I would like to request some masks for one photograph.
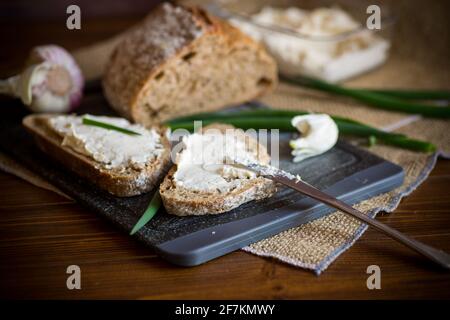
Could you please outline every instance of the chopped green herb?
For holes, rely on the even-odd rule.
[[[102,122],[84,117],[83,116],[82,123],[86,125],[95,126],[109,130],[113,130],[130,135],[141,135],[140,133],[130,130],[113,125],[108,123]]]
[[[369,147],[371,147],[375,145],[377,140],[376,136],[372,135],[371,134],[368,138],[368,143]]]
[[[129,235],[131,235],[135,234],[138,231],[150,221],[154,216],[160,207],[161,205],[161,199],[160,195],[158,191],[156,191],[150,202],[149,206],[133,228]]]

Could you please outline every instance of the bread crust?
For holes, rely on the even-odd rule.
[[[218,214],[226,212],[238,207],[243,204],[250,201],[263,199],[272,196],[276,191],[276,186],[273,181],[262,177],[258,177],[242,183],[242,186],[226,193],[211,193],[194,191],[176,186],[173,177],[177,168],[175,164],[169,171],[160,186],[159,191],[166,211],[171,214],[180,216],[195,215]],[[258,160],[263,163],[267,163],[271,160],[265,148],[252,138],[246,135],[245,138],[248,143],[251,150],[258,149]],[[210,129],[216,129],[224,132],[229,129],[239,130],[230,125],[222,124],[212,124],[203,128],[203,131]]]
[[[49,125],[49,119],[55,115],[39,114],[41,115],[29,115],[23,119],[23,124],[28,131],[33,135],[40,149],[45,153],[69,169],[98,187],[105,190],[114,195],[121,197],[127,197],[134,196],[153,190],[171,166],[170,151],[170,142],[165,134],[166,128],[162,127],[155,128],[161,137],[161,143],[164,147],[164,151],[158,157],[148,164],[146,170],[141,171],[123,172],[119,172],[105,168],[94,160],[71,149],[61,145],[63,138],[54,131]]]
[[[250,201],[263,199],[272,196],[276,191],[275,184],[270,180],[260,177],[253,179],[241,187],[226,194],[206,194],[191,192],[188,197],[180,196],[173,180],[173,176],[176,171],[176,167],[172,167],[160,186],[160,194],[166,211],[171,214],[181,216],[195,215],[218,214],[226,212],[238,207],[243,204]]]
[[[140,26],[136,27],[115,49],[106,68],[103,80],[103,87],[105,96],[115,110],[125,117],[139,123],[144,123],[137,109],[138,103],[143,98],[146,86],[150,81],[163,71],[168,63],[174,59],[180,58],[195,49],[197,43],[203,36],[213,35],[224,41],[225,48],[233,48],[241,46],[252,47],[267,64],[271,66],[273,70],[269,85],[262,87],[252,98],[260,96],[276,87],[277,79],[276,63],[265,51],[262,46],[225,21],[210,15],[200,8],[196,7],[186,7],[164,3],[149,14]],[[161,17],[179,11],[178,22],[173,22],[172,33],[166,40],[169,44],[171,40],[176,43],[172,48],[161,53],[161,47],[154,44],[158,41],[149,39],[148,31],[157,28],[161,23]],[[194,105],[192,112],[196,111]],[[174,41],[174,37],[180,41]]]

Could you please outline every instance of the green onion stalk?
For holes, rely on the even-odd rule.
[[[335,84],[330,83],[317,79],[310,78],[302,76],[300,77],[290,77],[282,76],[281,79],[291,84],[349,97],[356,99],[374,107],[391,111],[396,111],[414,114],[419,114],[425,117],[444,118],[450,118],[450,107],[448,103],[450,99],[450,91],[400,90],[382,90],[360,89],[348,88]],[[422,103],[408,101],[412,99],[416,100],[420,99],[425,100],[447,100],[444,106],[429,105]]]
[[[292,126],[291,120],[294,116],[308,114],[308,112],[301,111],[262,109],[257,110],[223,113],[214,112],[210,113],[201,113],[171,120],[165,123],[173,130],[180,129],[185,129],[192,132],[194,129],[194,121],[202,121],[202,125],[205,126],[215,122],[230,124],[238,128],[247,129],[278,129],[282,131],[293,132],[297,132],[296,128]],[[336,123],[341,134],[368,138],[371,143],[378,141],[401,148],[424,152],[432,152],[436,150],[436,146],[431,143],[410,138],[402,134],[386,132],[354,120],[336,116],[331,116]]]

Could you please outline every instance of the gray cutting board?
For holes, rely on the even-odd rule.
[[[143,228],[136,234],[137,238],[155,250],[164,258],[176,264],[187,266],[199,264],[280,232],[328,214],[333,210],[286,188],[280,187],[276,195],[268,199],[247,203],[228,213],[211,216],[178,217],[167,214],[163,209]],[[101,190],[73,174],[38,150],[32,138],[21,125],[21,119],[28,113],[19,103],[9,100],[2,100],[2,115],[0,119],[0,150],[11,156],[59,188],[81,204],[111,221],[128,233],[145,210],[154,191],[144,195],[128,198],[119,198]],[[349,202],[353,203],[390,190],[402,184],[403,172],[401,168],[370,153],[341,141],[330,151],[320,156],[309,159],[299,164],[292,163],[288,142],[292,135],[285,133],[281,135],[280,152],[280,167],[294,174],[298,174],[307,182]],[[102,95],[89,90],[78,113],[107,114],[114,114],[108,107]]]

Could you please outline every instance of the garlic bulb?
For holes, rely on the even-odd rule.
[[[336,143],[338,139],[338,127],[332,118],[326,114],[307,114],[309,115],[296,116],[291,120],[291,124],[296,128],[297,128],[301,135],[298,139],[290,141],[290,145],[293,149],[292,154],[294,157],[293,162],[299,162],[305,159],[324,153],[333,147]]]
[[[84,80],[80,69],[71,55],[64,49],[55,45],[38,46],[32,50],[29,58],[28,65],[22,73],[0,82],[0,93],[6,94],[20,98],[25,105],[34,112],[65,112],[72,111],[81,101],[84,84]]]

